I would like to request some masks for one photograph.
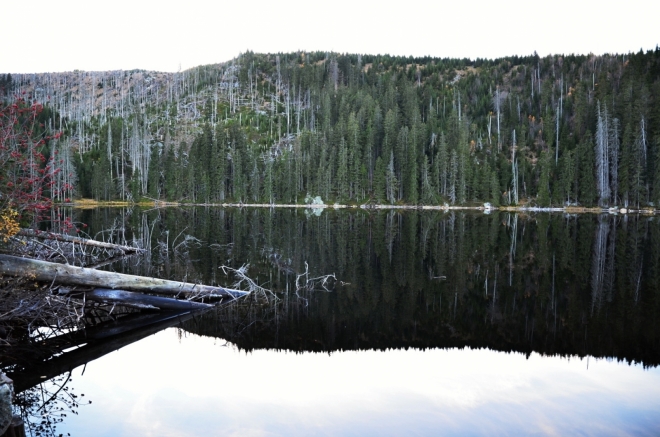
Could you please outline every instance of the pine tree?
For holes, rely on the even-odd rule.
[[[152,147],[152,154],[149,163],[148,190],[149,196],[155,199],[160,199],[162,188],[162,183],[161,179],[162,175],[161,151],[161,147],[157,144]]]
[[[457,184],[459,183],[459,179],[458,175],[459,171],[459,164],[458,155],[456,149],[452,149],[449,163],[448,180],[448,185],[447,196],[452,204],[456,203],[457,197]]]
[[[396,113],[391,109],[387,111],[384,121],[383,128],[383,137],[382,148],[380,156],[389,156],[390,152],[394,151],[397,142],[397,138],[399,131]]]
[[[231,175],[232,199],[236,202],[241,202],[245,201],[246,183],[243,167],[242,151],[236,143],[234,143],[231,152]]]
[[[214,137],[212,141],[211,155],[209,159],[209,174],[211,194],[211,198],[216,202],[224,202],[226,195],[227,154],[227,145],[228,139],[227,134],[224,130],[216,129]]]
[[[646,119],[641,115],[638,128],[635,131],[633,147],[633,158],[631,178],[632,194],[632,201],[637,208],[646,203],[648,199],[647,172],[648,152],[648,147],[646,127]]]
[[[448,196],[448,182],[449,154],[447,144],[444,133],[441,132],[436,155],[434,162],[435,173],[438,173],[438,180],[439,193],[443,196]]]
[[[540,171],[537,200],[540,205],[545,207],[550,206],[550,201],[551,197],[550,192],[550,172],[552,164],[551,161],[551,155],[550,151],[543,151],[539,161]]]
[[[494,170],[491,174],[490,190],[491,188],[490,197],[490,202],[495,206],[499,206],[500,202],[501,194],[501,190],[499,185],[499,181]]]
[[[660,137],[657,137],[655,141],[655,162],[654,168],[655,170],[653,178],[653,195],[652,200],[654,205],[656,209],[660,208]]]
[[[380,155],[376,160],[373,179],[373,199],[376,204],[383,204],[386,199],[386,167]]]
[[[94,164],[91,181],[92,195],[95,200],[103,200],[107,201],[112,199],[112,184],[108,184],[105,176],[109,174],[110,164],[105,154],[101,154],[99,158]]]
[[[247,200],[247,173],[245,170],[247,150],[247,143],[244,131],[242,131],[238,125],[234,124],[230,127],[229,134],[229,138],[231,146],[229,153],[231,158],[231,191],[232,197],[235,202],[243,202]]]
[[[390,159],[389,163],[387,167],[385,179],[386,197],[390,204],[394,204],[396,202],[399,183],[396,174],[394,162],[394,152],[390,152]]]
[[[594,148],[594,143],[590,131],[587,132],[583,139],[578,145],[578,170],[577,174],[578,180],[578,201],[585,206],[592,206],[596,200],[597,196],[596,187],[596,182],[594,174],[595,167]]]
[[[361,174],[363,163],[361,147],[359,139],[359,127],[355,112],[350,112],[348,119],[346,133],[347,146],[348,150],[349,182],[349,198],[358,200],[363,197],[362,193],[364,189],[364,181]]]
[[[271,156],[265,154],[264,160],[265,160],[264,164],[265,168],[264,172],[263,195],[264,200],[270,204],[274,204],[275,200],[273,185],[273,160]]]
[[[635,163],[633,140],[633,130],[631,125],[629,122],[624,128],[621,146],[621,156],[618,175],[618,187],[624,208],[628,208],[630,202],[633,197],[631,183],[634,163]]]
[[[598,202],[600,206],[604,206],[609,202],[611,194],[610,191],[610,179],[609,175],[610,169],[609,156],[610,158],[609,135],[609,118],[606,105],[601,112],[600,100],[597,104],[597,125],[595,147],[595,152],[596,182],[598,197]]]
[[[393,163],[396,179],[402,183],[398,184],[398,189],[397,200],[403,199],[405,195],[407,195],[410,188],[408,176],[408,169],[409,131],[407,125],[400,128],[394,147],[393,156]]]
[[[341,200],[345,200],[350,198],[349,185],[349,172],[348,149],[345,139],[342,137],[339,142],[338,160],[337,169],[337,175],[336,179],[337,183],[337,198]]]
[[[179,177],[180,167],[176,161],[174,148],[171,144],[167,150],[163,165],[164,171],[164,194],[166,199],[172,201],[180,199],[179,182]]]
[[[247,154],[247,160],[249,164],[248,171],[249,169],[249,192],[247,196],[252,202],[257,203],[261,196],[261,190],[262,192],[261,183],[262,171],[260,167],[260,162],[255,155],[254,150],[248,147]]]
[[[431,183],[430,173],[429,169],[430,165],[429,164],[428,157],[424,155],[423,161],[421,177],[421,181],[422,194],[421,199],[422,203],[428,205],[436,203],[437,201],[434,188]]]
[[[565,150],[562,155],[559,161],[560,177],[559,175],[558,192],[562,195],[561,200],[567,204],[577,202],[577,193],[575,188],[576,184],[576,175],[577,165],[575,161],[575,152],[571,150]]]
[[[470,155],[470,148],[468,140],[468,123],[466,119],[465,122],[462,122],[459,130],[459,141],[457,147],[458,168],[457,195],[459,203],[465,203],[468,197],[468,181],[471,180],[472,172],[469,159]]]
[[[610,175],[610,188],[612,203],[617,205],[618,201],[618,188],[619,178],[618,174],[620,150],[619,129],[619,120],[615,117],[609,125],[608,139],[609,151]]]

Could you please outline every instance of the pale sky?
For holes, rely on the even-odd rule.
[[[657,21],[660,14],[660,2],[649,0],[606,1],[558,0],[533,2],[524,0],[387,1],[335,0],[328,2],[293,0],[191,0],[172,2],[149,0],[43,0],[19,1],[4,1],[0,9],[0,28],[4,36],[0,57],[0,73],[46,72],[80,70],[144,69],[164,71],[175,71],[199,65],[226,61],[247,50],[258,52],[289,52],[298,50],[444,57],[493,58],[510,55],[573,53],[581,54],[624,53],[653,49],[660,43]]]

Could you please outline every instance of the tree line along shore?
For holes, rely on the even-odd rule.
[[[139,70],[0,75],[4,105],[16,100],[42,105],[32,135],[51,135],[40,150],[53,175],[54,190],[48,195],[59,202],[81,197],[107,201],[138,202],[147,198],[168,202],[198,204],[303,204],[306,196],[320,196],[328,205],[476,205],[588,208],[595,207],[634,210],[654,209],[660,200],[660,49],[630,54],[522,56],[477,60],[306,52],[267,54],[247,52],[226,63],[202,66],[174,74]]]

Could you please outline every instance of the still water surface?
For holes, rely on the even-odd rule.
[[[278,293],[280,300],[267,306],[228,306],[160,332],[87,364],[73,371],[72,387],[93,401],[57,428],[72,435],[173,435],[660,435],[660,222],[649,217],[484,214],[428,212],[324,211],[319,215],[299,210],[229,210],[194,208],[189,209],[72,211],[72,215],[108,240],[137,240],[150,250],[150,256],[114,265],[110,269],[206,283],[231,284],[219,267],[250,264],[249,275]],[[306,262],[312,276],[335,273],[338,281],[330,290],[295,291],[296,275],[304,271]]]
[[[74,386],[93,400],[93,404],[79,408],[79,415],[69,418],[63,428],[72,435],[125,436],[320,435],[638,435],[657,435],[660,430],[660,371],[603,360],[571,359],[506,353],[487,350],[453,349],[366,351],[346,351],[329,354],[258,350],[246,353],[220,340],[192,335],[179,338],[176,329],[168,329],[87,365],[84,376],[78,377],[80,370],[74,372]]]

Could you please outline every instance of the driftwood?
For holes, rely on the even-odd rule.
[[[184,295],[190,297],[217,298],[236,298],[247,295],[247,291],[226,288],[131,275],[86,268],[0,254],[0,275],[28,278],[34,280],[56,284],[86,286],[101,288],[142,292],[174,296]]]
[[[130,246],[126,246],[120,245],[72,236],[44,231],[36,231],[32,229],[21,229],[18,234],[22,236],[34,238],[48,239],[53,240],[77,244],[121,251],[125,254],[144,252],[144,249]]]

